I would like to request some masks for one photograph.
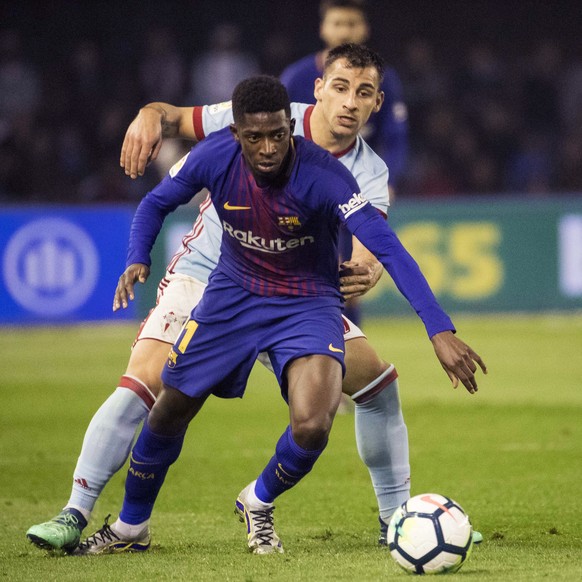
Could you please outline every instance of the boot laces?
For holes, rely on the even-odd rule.
[[[105,519],[102,527],[92,535],[88,537],[82,542],[80,542],[79,547],[82,550],[87,550],[92,546],[102,544],[116,540],[120,541],[120,539],[111,528],[108,521],[111,515],[108,515]]]
[[[273,515],[274,507],[263,510],[251,510],[250,512],[253,516],[254,532],[256,537],[260,539],[261,545],[272,545],[274,536],[275,535],[274,528]]]

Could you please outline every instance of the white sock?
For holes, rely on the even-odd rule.
[[[368,468],[378,502],[380,517],[387,523],[396,509],[410,497],[410,476],[409,453],[407,429],[402,414],[398,393],[398,381],[395,379],[380,392],[368,401],[355,404],[355,425],[357,446],[360,456]]]
[[[265,502],[258,498],[255,492],[256,479],[250,488],[249,493],[247,497],[247,502],[249,506],[255,509],[266,509],[270,508],[274,504]]]
[[[118,518],[111,526],[113,530],[118,536],[124,540],[136,540],[141,538],[147,533],[149,526],[149,519],[139,524],[134,525],[125,523]]]
[[[148,416],[149,410],[143,399],[130,389],[118,387],[115,391],[102,405],[93,417],[86,431],[81,452],[74,473],[74,480],[71,495],[66,507],[73,507],[81,511],[88,520],[98,497],[109,480],[123,465],[127,459],[131,448],[137,427]]]

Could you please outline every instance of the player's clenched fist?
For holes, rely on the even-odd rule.
[[[128,304],[128,300],[134,300],[134,285],[136,282],[145,283],[150,273],[150,269],[148,265],[136,263],[128,266],[124,273],[119,278],[113,301],[113,311],[117,311],[120,307],[127,308]]]

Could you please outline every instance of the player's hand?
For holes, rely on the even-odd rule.
[[[125,174],[134,179],[144,174],[146,166],[158,156],[162,143],[162,112],[155,108],[146,106],[140,110],[137,116],[130,125],[126,133],[121,150],[120,161],[121,168],[125,168]]]
[[[113,311],[116,311],[122,307],[125,309],[128,305],[128,300],[134,300],[134,285],[136,282],[145,283],[150,273],[150,269],[146,264],[131,264],[119,278],[113,301]]]
[[[348,261],[340,264],[340,291],[346,300],[350,299],[363,295],[376,285],[382,273],[383,267],[379,262],[361,263],[353,261]]]
[[[453,385],[453,389],[458,387],[460,381],[471,394],[475,393],[478,389],[475,374],[477,369],[476,362],[484,373],[487,374],[487,367],[479,355],[469,346],[457,337],[450,331],[446,331],[434,335],[431,339],[436,354],[443,368],[449,377]]]

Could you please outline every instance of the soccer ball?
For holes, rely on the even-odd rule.
[[[457,572],[470,555],[473,543],[472,535],[473,529],[469,518],[459,504],[447,497],[431,492],[413,497],[400,506],[395,512],[389,524],[388,533],[388,544],[392,557],[400,567],[409,573],[420,574],[432,574]]]

